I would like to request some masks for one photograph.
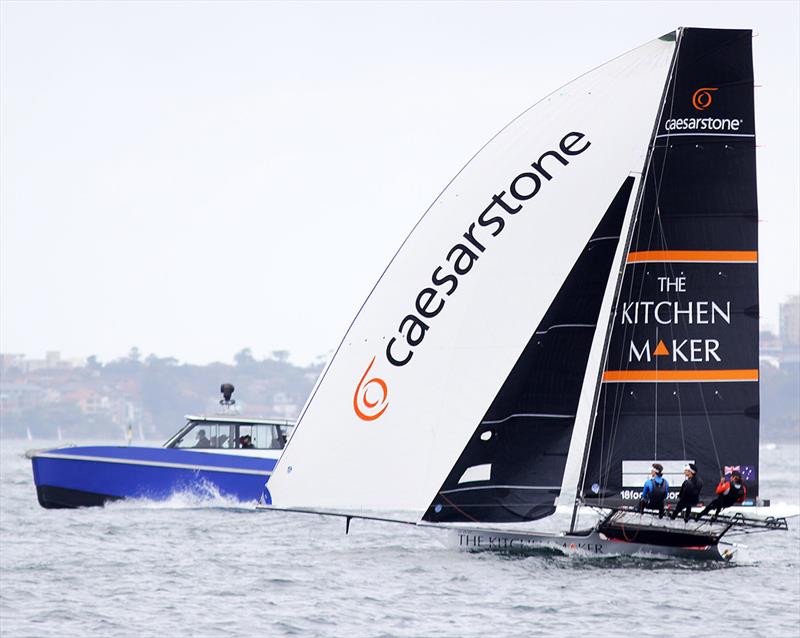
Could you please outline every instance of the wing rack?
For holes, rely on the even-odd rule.
[[[788,525],[785,517],[769,517],[761,518],[747,517],[738,512],[732,515],[706,516],[698,521],[694,513],[686,523],[681,516],[674,520],[669,519],[668,512],[661,520],[655,512],[639,513],[635,508],[617,508],[610,511],[597,527],[598,531],[612,539],[628,542],[635,542],[678,547],[686,547],[717,544],[726,533],[740,533],[744,534],[762,531],[788,530]]]

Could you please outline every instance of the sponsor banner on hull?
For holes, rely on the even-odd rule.
[[[699,537],[696,544],[677,546],[652,543],[658,539],[649,534],[649,542],[636,542],[632,539],[626,539],[623,533],[620,538],[607,537],[604,533],[595,531],[584,535],[552,536],[532,534],[506,534],[494,532],[479,532],[475,530],[455,530],[451,542],[458,548],[469,552],[494,551],[513,553],[518,552],[555,551],[568,555],[601,557],[619,555],[653,554],[697,559],[728,560],[734,555],[729,551],[720,552],[716,543],[710,545],[708,539]]]
[[[565,553],[572,552],[580,552],[598,555],[605,553],[604,543],[594,538],[587,540],[579,540],[575,539],[563,540],[557,537],[550,538],[539,538],[532,536],[515,536],[496,533],[480,533],[464,531],[456,531],[458,547],[466,550],[523,551],[527,549],[552,549],[561,551]]]

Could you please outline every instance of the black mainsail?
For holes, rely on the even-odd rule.
[[[705,479],[704,499],[709,499],[720,475],[738,468],[746,481],[750,502],[758,496],[759,389],[758,384],[758,239],[752,51],[750,30],[681,29],[674,68],[646,171],[613,315],[578,499],[590,504],[616,506],[637,501],[650,462],[661,461],[675,488],[679,487],[683,463],[693,461]]]

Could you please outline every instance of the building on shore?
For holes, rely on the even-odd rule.
[[[788,298],[786,302],[780,305],[780,336],[782,344],[785,348],[796,348],[800,347],[800,295],[795,295]]]

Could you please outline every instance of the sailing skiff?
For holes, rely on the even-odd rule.
[[[719,476],[739,470],[747,484],[747,505],[759,505],[758,237],[752,33],[748,30],[681,28],[608,62],[550,94],[504,127],[463,167],[414,227],[365,301],[316,386],[265,491],[266,505],[276,509],[339,513],[349,520],[365,510],[408,510],[420,513],[414,524],[450,528],[459,546],[471,549],[512,549],[541,546],[599,554],[651,553],[704,558],[728,558],[720,539],[735,531],[786,529],[786,520],[742,515],[701,522],[666,521],[633,511],[651,463],[661,462],[672,487],[667,501],[674,504],[684,464],[695,463],[706,482],[700,499],[708,503]],[[558,535],[485,526],[528,523],[553,515],[559,502],[574,506],[570,531]],[[579,514],[589,508],[605,514],[585,531],[578,530]]]

